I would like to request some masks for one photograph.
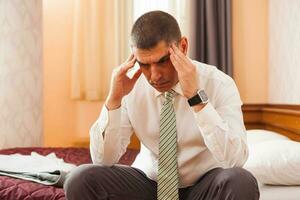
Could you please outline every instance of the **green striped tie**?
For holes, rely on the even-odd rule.
[[[176,121],[174,109],[172,100],[176,93],[176,92],[172,90],[165,93],[165,101],[164,101],[160,116],[160,129],[159,152],[158,179],[158,191],[157,195],[159,200],[179,200],[178,187],[178,177],[177,154],[177,140]]]

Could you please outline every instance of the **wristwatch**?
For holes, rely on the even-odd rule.
[[[199,104],[204,104],[208,102],[208,97],[204,90],[202,89],[200,90],[198,90],[196,95],[192,97],[189,99],[188,100],[189,105],[192,106]]]

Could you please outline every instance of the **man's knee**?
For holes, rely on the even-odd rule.
[[[83,179],[86,179],[87,177],[86,172],[87,174],[90,168],[90,165],[82,165],[72,170],[67,176],[66,180],[64,184],[64,189],[66,193],[67,194],[72,193],[75,191],[80,191],[81,186],[82,188]]]
[[[77,196],[83,193],[84,193],[84,191],[88,190],[90,186],[94,181],[97,172],[97,176],[101,175],[101,169],[106,167],[103,167],[90,164],[86,164],[78,167],[71,171],[67,176],[66,180],[64,184],[64,188],[66,195],[68,199],[75,199],[71,197]]]
[[[255,178],[251,173],[244,169],[242,168],[237,167],[233,168],[225,169],[222,172],[217,175],[215,180],[218,187],[222,189],[221,193],[224,192],[226,193],[226,196],[231,196],[234,198],[227,198],[230,199],[236,199],[238,198],[242,200],[245,199],[250,200],[255,199],[259,199],[259,191],[256,179]]]

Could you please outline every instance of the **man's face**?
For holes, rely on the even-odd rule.
[[[169,51],[170,46],[164,41],[160,41],[154,48],[148,49],[139,49],[133,46],[133,52],[141,68],[142,72],[149,82],[157,91],[161,92],[165,92],[170,90],[178,81],[178,75],[169,57],[170,56]]]

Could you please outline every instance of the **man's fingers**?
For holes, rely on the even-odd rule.
[[[190,61],[189,60],[183,52],[181,52],[179,48],[174,44],[172,44],[172,49],[175,55],[176,55],[175,57],[179,62],[183,64],[183,68],[186,64],[187,67],[190,63]]]
[[[134,54],[132,54],[127,58],[126,62],[127,62],[131,61],[134,57]]]
[[[128,70],[132,68],[135,64],[136,63],[136,59],[134,56],[133,59],[128,62],[124,63],[122,67],[121,68],[121,73],[127,73]]]
[[[176,54],[181,58],[185,58],[185,56],[179,49],[175,44],[172,44],[172,49],[174,50],[175,54]]]
[[[139,68],[135,73],[132,78],[132,79],[134,82],[139,78],[142,73],[142,70]]]
[[[170,50],[171,55],[170,53],[170,59],[174,67],[177,72],[180,70],[180,65],[176,59],[175,60],[175,56],[174,53],[171,53],[172,50]]]
[[[174,43],[172,46],[174,51],[177,56],[178,54],[178,57],[182,59],[184,62],[188,62],[187,56],[182,52],[180,50]]]
[[[185,63],[184,63],[180,57],[176,54],[172,48],[170,48],[170,55],[171,53],[170,57],[173,64],[177,71],[183,68]]]

